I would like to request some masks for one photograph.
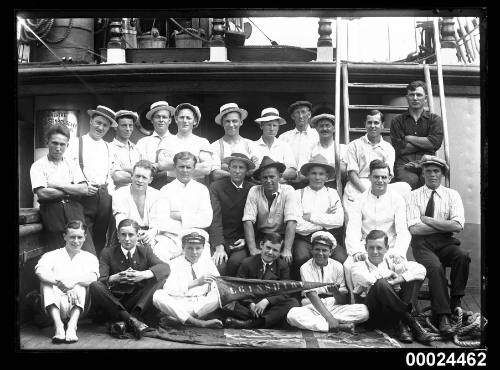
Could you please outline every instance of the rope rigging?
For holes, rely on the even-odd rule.
[[[21,29],[20,36],[20,40],[25,43],[42,40],[49,44],[55,44],[59,43],[63,41],[70,35],[73,24],[73,19],[69,19],[68,25],[66,26],[66,30],[64,34],[60,37],[56,39],[50,39],[47,37],[50,32],[53,28],[56,19],[37,19],[33,20],[27,19],[25,21],[29,28],[23,27]]]

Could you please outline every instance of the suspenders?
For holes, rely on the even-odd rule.
[[[79,147],[78,151],[79,157],[79,165],[81,169],[83,175],[86,177],[83,168],[84,170],[83,159],[83,139],[81,135],[78,139],[79,143]],[[109,147],[107,142],[103,140],[104,144],[105,143],[107,151],[107,174],[109,174]],[[108,176],[109,175],[106,175],[106,181]]]

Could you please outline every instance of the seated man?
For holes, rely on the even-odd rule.
[[[282,253],[283,258],[288,264],[292,264],[292,248],[298,216],[297,202],[295,198],[295,191],[290,185],[284,184],[280,184],[281,175],[285,169],[285,165],[265,156],[260,164],[260,166],[254,173],[254,179],[259,179],[262,184],[252,187],[249,192],[246,203],[242,220],[243,222],[246,241],[250,255],[256,255],[261,253],[258,249],[255,241],[261,239],[262,234],[274,232],[284,235],[284,247]]]
[[[156,209],[155,221],[152,226],[160,232],[164,237],[161,243],[157,243],[154,248],[155,254],[161,259],[166,262],[182,253],[182,243],[179,237],[182,230],[192,228],[207,228],[211,225],[213,217],[213,213],[210,201],[209,191],[206,186],[198,182],[193,179],[193,174],[195,170],[197,159],[191,152],[179,152],[174,157],[176,179],[164,186],[160,191],[160,197]],[[210,246],[207,239],[204,253],[210,258]]]
[[[375,158],[370,164],[370,172],[369,179],[372,186],[356,200],[351,208],[350,220],[347,226],[346,235],[346,245],[348,256],[344,263],[347,287],[352,291],[351,267],[353,262],[361,261],[367,259],[364,246],[366,235],[375,228],[384,231],[388,236],[389,249],[388,254],[395,257],[397,263],[405,259],[411,238],[406,221],[406,206],[403,197],[389,185],[391,178],[389,164]]]
[[[297,300],[286,295],[277,295],[259,299],[246,299],[236,302],[230,313],[226,311],[230,316],[226,318],[224,326],[231,328],[269,328],[278,326],[283,323],[289,310],[294,307],[299,307]],[[245,259],[240,266],[237,275],[238,278],[250,279],[273,280],[290,280],[290,273],[288,264],[279,258],[283,245],[283,239],[280,234],[272,232],[264,234],[260,242],[260,255],[253,255]]]
[[[162,289],[157,290],[153,296],[153,304],[162,312],[168,315],[170,320],[177,321],[184,325],[191,325],[199,327],[222,328],[222,322],[217,319],[204,320],[203,318],[220,307],[218,289],[213,277],[220,276],[212,260],[203,254],[204,246],[207,241],[208,235],[204,230],[198,229],[183,230],[181,235],[183,255],[177,257],[170,262],[171,272]]]
[[[311,238],[312,248],[311,253],[313,257],[300,267],[301,280],[305,282],[334,283],[336,286],[322,287],[302,292],[307,297],[302,300],[302,307],[293,308],[288,312],[287,320],[290,325],[303,329],[326,332],[350,325],[343,325],[363,322],[368,319],[368,308],[363,304],[348,304],[347,291],[345,285],[343,268],[341,263],[330,258],[331,253],[337,246],[336,240],[328,231],[316,231]]]
[[[402,260],[398,263],[390,256],[386,255],[389,247],[387,234],[380,230],[373,230],[368,233],[365,246],[368,256],[367,260],[355,262],[352,267],[352,274],[354,286],[354,292],[360,296],[356,300],[367,305],[370,317],[366,325],[375,328],[396,327],[397,338],[402,342],[411,343],[413,339],[407,325],[410,326],[417,341],[426,344],[430,343],[430,335],[424,330],[416,319],[411,315],[412,307],[411,301],[416,294],[421,282],[425,278],[426,270],[421,264],[411,261]]]
[[[242,260],[248,256],[248,251],[246,247],[243,225],[242,221],[243,213],[249,190],[253,185],[247,181],[245,177],[248,170],[254,169],[255,165],[245,154],[239,153],[234,153],[223,159],[223,163],[228,166],[230,177],[225,177],[218,181],[213,182],[209,187],[209,191],[213,213],[213,220],[209,230],[210,234],[210,243],[215,250],[212,257],[221,275],[230,276],[235,276],[238,268]]]
[[[86,226],[80,219],[68,222],[63,235],[65,242],[65,247],[45,253],[40,259],[35,268],[35,272],[41,283],[41,292],[44,308],[53,321],[55,333],[52,339],[53,344],[65,342],[70,343],[78,341],[76,333],[78,320],[85,308],[87,288],[91,282],[96,281],[99,276],[98,260],[93,254],[81,250],[86,236]],[[63,321],[68,324],[65,330]]]
[[[299,281],[300,277],[300,266],[311,258],[311,235],[317,231],[326,230],[338,238],[342,240],[342,228],[344,220],[343,208],[336,189],[326,187],[324,183],[330,179],[334,178],[335,170],[320,153],[301,167],[300,172],[309,180],[309,184],[306,188],[296,190],[296,197],[298,202],[299,216],[297,223],[296,232],[293,248],[293,267],[292,276]],[[331,257],[343,264],[347,256],[344,245],[335,248],[335,253]]]
[[[90,285],[90,290],[93,306],[98,312],[102,311],[106,317],[114,321],[125,321],[138,340],[149,327],[140,320],[146,320],[152,312],[152,294],[163,285],[170,271],[169,266],[157,258],[152,249],[139,243],[139,225],[136,221],[129,219],[123,219],[117,227],[120,246],[105,248],[102,253],[99,262],[100,279]]]
[[[448,165],[441,159],[435,156],[423,155],[422,160],[423,175],[425,180],[425,185],[411,192],[406,200],[408,229],[412,235],[411,242],[412,249],[415,260],[425,266],[429,282],[429,289],[431,296],[432,313],[439,319],[439,330],[442,335],[448,336],[454,334],[449,322],[449,317],[452,311],[461,304],[461,298],[465,293],[469,272],[470,257],[468,252],[460,246],[461,242],[452,235],[462,231],[465,223],[463,205],[459,192],[441,185],[442,178],[448,170]],[[443,266],[450,266],[451,291],[448,291],[448,283]]]

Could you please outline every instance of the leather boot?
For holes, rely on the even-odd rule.
[[[431,343],[431,334],[426,331],[421,325],[416,318],[411,315],[407,312],[404,317],[406,323],[408,324],[412,331],[414,340],[418,342],[423,344],[428,345]]]
[[[413,342],[413,338],[411,334],[411,332],[408,326],[401,320],[400,320],[395,327],[396,339],[404,343],[411,343]]]
[[[443,315],[445,314],[441,315],[439,322],[439,326],[438,328],[441,335],[446,336],[452,336],[454,333],[449,321],[448,315]]]

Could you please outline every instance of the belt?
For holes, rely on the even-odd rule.
[[[40,200],[39,198],[38,203],[41,204],[46,204],[67,203],[69,202],[70,198],[69,196],[65,196],[64,198],[56,200]]]

